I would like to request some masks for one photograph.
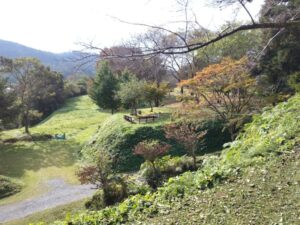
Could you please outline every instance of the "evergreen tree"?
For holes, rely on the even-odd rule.
[[[116,77],[114,75],[107,62],[103,61],[100,65],[99,69],[96,76],[92,86],[89,92],[89,95],[94,102],[101,108],[106,109],[110,109],[112,114],[113,114],[116,109],[117,109],[119,105],[119,101],[117,97],[118,86],[118,81]]]
[[[300,28],[298,25],[283,29],[263,30],[263,43],[270,43],[265,50],[264,55],[261,57],[259,65],[260,81],[262,88],[262,93],[270,98],[271,102],[274,104],[278,101],[283,100],[282,98],[292,91],[288,84],[289,76],[300,70],[300,44],[299,40],[300,34]],[[261,16],[260,20],[263,22],[281,22],[288,19],[293,20],[299,20],[300,18],[298,11],[300,5],[300,1],[296,0],[288,0],[284,1],[278,0],[266,0],[261,12]]]

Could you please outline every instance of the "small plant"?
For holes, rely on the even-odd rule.
[[[207,132],[207,130],[199,132],[197,132],[197,127],[193,124],[186,124],[182,123],[184,124],[174,124],[166,125],[164,129],[165,131],[166,137],[170,139],[174,139],[183,144],[184,147],[188,154],[189,155],[193,158],[193,166],[195,170],[197,168],[196,163],[196,154],[199,145],[204,145],[204,138]]]
[[[81,167],[77,174],[81,183],[85,184],[89,183],[94,184],[100,189],[101,188],[103,192],[103,199],[104,205],[111,205],[124,199],[127,195],[127,188],[125,182],[119,177],[111,177],[112,173],[112,162],[110,156],[103,150],[99,150],[99,156],[97,159],[95,164],[86,165]],[[92,197],[94,198],[87,204],[92,206],[93,209],[94,205],[98,206],[97,204],[93,203],[93,199],[97,202],[101,196],[102,199],[102,193],[100,197],[99,193]],[[102,202],[100,205],[103,206]]]
[[[154,140],[147,140],[139,143],[135,146],[134,150],[134,154],[142,156],[145,160],[149,162],[152,168],[153,172],[149,178],[151,178],[147,180],[152,181],[157,180],[159,177],[159,169],[155,166],[155,161],[158,157],[163,155],[168,152],[171,146],[167,144]],[[153,187],[155,187],[157,183],[158,182],[153,182],[155,183],[150,182],[149,184]]]

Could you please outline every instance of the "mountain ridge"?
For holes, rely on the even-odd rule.
[[[51,52],[40,50],[33,48],[25,46],[25,45],[10,41],[0,39],[0,56],[14,59],[24,57],[34,57],[39,59],[44,65],[49,66],[53,70],[62,73],[66,77],[71,75],[80,73],[81,74],[89,75],[93,75],[95,71],[95,63],[90,63],[83,68],[77,69],[76,64],[72,59],[78,57],[78,53],[74,52],[53,53]]]

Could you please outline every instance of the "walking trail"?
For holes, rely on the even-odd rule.
[[[50,188],[50,191],[40,196],[29,199],[24,200],[24,201],[0,206],[0,225],[5,222],[25,217],[31,214],[55,207],[61,205],[63,205],[86,198],[92,196],[95,191],[92,185],[72,185],[68,184],[62,179],[54,179],[47,181],[46,185]]]

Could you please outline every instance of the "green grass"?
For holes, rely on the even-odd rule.
[[[222,152],[220,156],[212,156],[204,160],[202,168],[194,172],[187,172],[179,176],[170,179],[155,192],[144,195],[136,195],[130,197],[118,205],[106,208],[96,212],[85,212],[81,214],[74,215],[71,220],[75,224],[81,225],[98,223],[105,224],[121,224],[125,223],[134,224],[267,224],[295,224],[299,221],[300,191],[299,180],[300,176],[299,171],[300,155],[299,151],[300,139],[300,95],[296,95],[287,102],[281,103],[272,109],[265,109],[261,115],[257,115],[252,122],[246,125],[243,133]],[[57,222],[54,224],[65,224],[65,222]]]
[[[60,220],[67,219],[65,218],[69,216],[68,215],[85,209],[84,202],[85,204],[85,200],[81,200],[79,201],[73,202],[69,204],[57,207],[33,214],[24,218],[8,222],[3,225],[20,225],[37,224],[41,221],[43,221],[48,224],[53,222],[56,220]]]
[[[4,144],[0,142],[0,174],[6,176],[19,180],[24,186],[21,192],[8,198],[0,199],[0,205],[17,202],[32,196],[41,194],[47,191],[47,187],[42,185],[46,181],[53,178],[61,178],[70,184],[78,183],[77,177],[75,176],[76,164],[78,160],[79,152],[83,146],[87,144],[96,132],[98,130],[97,136],[105,137],[105,133],[117,130],[122,131],[126,126],[130,131],[145,127],[157,127],[169,120],[170,111],[167,107],[158,108],[154,108],[154,112],[161,112],[161,118],[152,123],[131,124],[123,119],[124,112],[119,112],[113,115],[108,111],[102,111],[93,103],[87,95],[69,99],[63,107],[56,111],[43,121],[29,130],[33,134],[49,134],[66,133],[66,141],[55,140],[28,142],[19,142],[12,144]],[[5,139],[18,136],[23,134],[23,128],[1,132],[0,138]],[[150,109],[141,109],[144,115],[150,113]],[[127,141],[125,137],[124,142]]]
[[[204,191],[198,191],[191,195],[187,195],[182,199],[173,202],[171,206],[163,213],[152,218],[144,218],[143,224],[158,224],[162,225],[166,224],[238,224],[242,225],[255,224],[285,224],[294,225],[299,224],[300,194],[300,173],[299,169],[300,157],[300,149],[294,149],[296,150],[285,154],[263,165],[252,167],[247,169],[242,176],[233,177],[226,182],[215,187]]]
[[[97,150],[102,148],[109,152],[112,155],[116,156],[117,160],[114,169],[123,172],[134,171],[138,170],[140,165],[144,161],[141,157],[134,155],[132,151],[135,145],[146,139],[157,139],[163,141],[167,141],[162,130],[162,126],[170,121],[170,109],[165,107],[163,108],[155,108],[154,113],[160,112],[160,117],[154,121],[146,123],[142,122],[133,124],[126,121],[123,118],[124,113],[118,113],[112,116],[103,123],[89,143],[89,144],[84,147],[81,152],[84,157],[89,160],[93,160],[97,155]],[[151,113],[149,109],[142,109],[142,116]]]
[[[110,114],[99,110],[91,101],[88,96],[82,96],[68,100],[65,106],[55,112],[42,122],[30,129],[32,134],[39,133],[51,134],[62,133],[66,133],[67,140],[63,141],[56,140],[29,142],[19,142],[12,144],[4,144],[0,142],[0,174],[17,179],[24,183],[24,187],[21,192],[11,197],[0,200],[0,205],[17,201],[43,193],[48,190],[41,184],[52,178],[61,178],[70,183],[78,183],[75,173],[76,164],[78,157],[78,153],[81,148],[95,132],[105,119],[111,116]],[[1,138],[15,137],[23,133],[23,129],[6,131],[1,133]]]

